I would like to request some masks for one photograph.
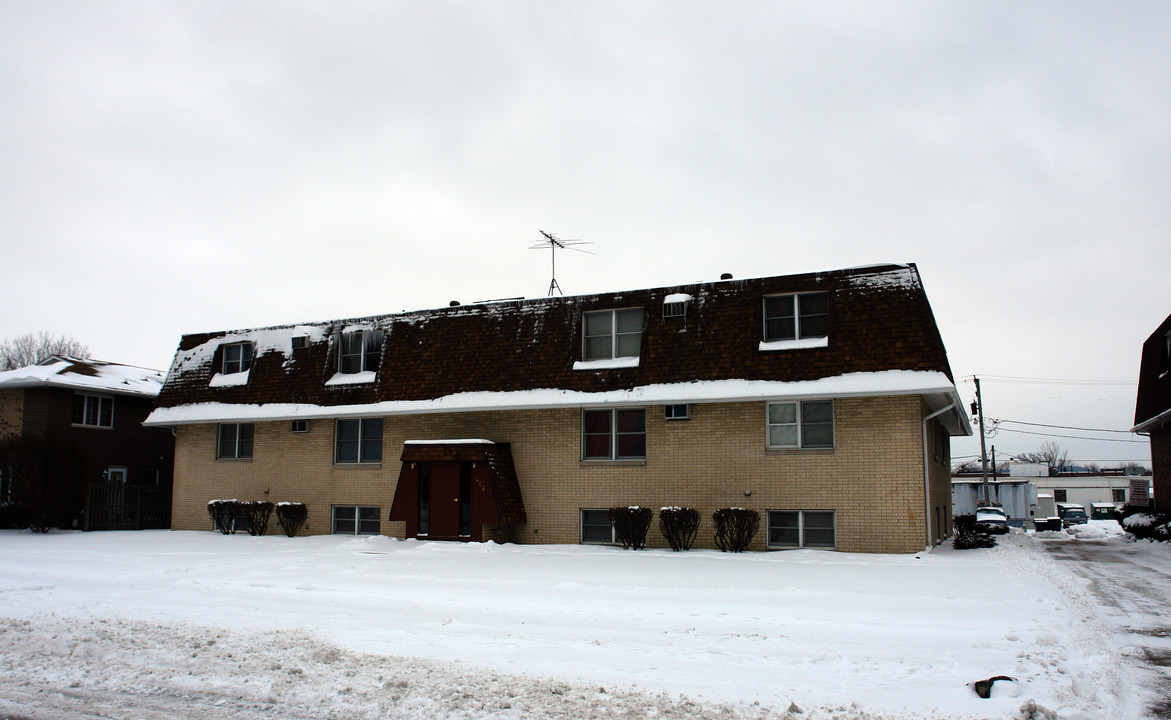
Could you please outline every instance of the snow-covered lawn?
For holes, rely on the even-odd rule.
[[[627,551],[603,547],[433,543],[333,536],[288,538],[163,531],[49,534],[3,531],[0,538],[0,711],[37,718],[35,703],[100,703],[131,693],[163,709],[209,702],[227,703],[238,716],[394,718],[648,717],[779,717],[824,718],[1016,718],[1028,699],[1067,718],[1127,720],[1141,716],[1119,665],[1119,644],[1079,580],[1040,550],[1035,537],[1007,536],[996,549],[958,552],[946,545],[918,555],[865,555],[813,551],[731,554],[708,551]],[[967,684],[999,674],[1018,679],[995,684],[992,699],[979,699]]]

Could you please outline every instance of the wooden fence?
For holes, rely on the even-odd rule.
[[[171,502],[170,494],[163,489],[157,487],[130,485],[116,482],[92,482],[89,487],[83,526],[85,531],[117,530],[166,529],[170,527]]]

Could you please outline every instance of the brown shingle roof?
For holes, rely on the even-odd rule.
[[[211,402],[232,404],[303,403],[325,406],[434,399],[458,393],[515,391],[549,388],[586,392],[625,390],[649,385],[732,379],[786,381],[812,380],[845,374],[897,370],[937,371],[951,377],[941,338],[915,265],[886,265],[863,268],[580,296],[482,304],[314,324],[184,336],[159,399],[161,408]],[[762,351],[763,296],[812,291],[830,292],[828,347],[785,351]],[[583,311],[643,307],[644,323],[639,366],[595,371],[572,369],[581,356]],[[327,388],[325,382],[337,371],[338,333],[358,326],[385,331],[376,382]],[[209,388],[209,380],[221,366],[222,344],[253,339],[257,353],[245,385]],[[683,318],[662,318],[663,298],[680,292],[692,296]],[[308,334],[311,340],[304,349],[290,350],[291,336]]]
[[[1168,316],[1144,343],[1142,351],[1136,402],[1135,426],[1138,427],[1150,420],[1171,411],[1171,372],[1167,372],[1167,361],[1164,356],[1166,337],[1171,330],[1171,316]]]

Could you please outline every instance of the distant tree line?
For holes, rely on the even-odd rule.
[[[91,357],[88,346],[69,336],[58,336],[43,331],[36,333],[28,333],[11,340],[5,339],[0,342],[0,372],[33,365],[55,355],[61,355],[79,359],[87,359]]]
[[[1063,472],[1072,472],[1099,473],[1106,469],[1097,463],[1078,463],[1070,461],[1068,450],[1055,442],[1049,441],[1042,444],[1037,451],[1019,453],[1014,458],[1016,462],[1044,464],[1048,467],[1050,476]],[[953,473],[981,473],[981,461],[977,458],[964,461],[953,466]],[[988,473],[1006,476],[1009,474],[1009,462],[997,462],[994,469],[989,461]],[[1127,462],[1117,469],[1128,470],[1140,475],[1149,469],[1136,462]]]

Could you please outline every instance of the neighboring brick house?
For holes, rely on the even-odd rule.
[[[103,481],[130,486],[162,488],[168,497],[173,465],[174,442],[172,433],[164,428],[145,428],[142,423],[153,409],[164,378],[161,371],[100,361],[54,356],[34,365],[0,373],[0,439],[16,436],[48,438],[78,452],[81,476],[75,484],[81,494],[92,482]],[[0,477],[0,502],[14,501],[11,484]],[[74,500],[77,507],[85,507],[86,497],[80,496]]]
[[[711,513],[724,506],[759,509],[763,523],[753,548],[824,547],[847,551],[914,552],[950,535],[951,511],[949,437],[972,432],[952,380],[943,344],[915,265],[884,266],[573,297],[487,303],[350,320],[184,336],[148,425],[174,427],[177,441],[173,528],[211,529],[205,504],[218,497],[307,503],[310,533],[374,533],[413,538],[559,543],[612,542],[605,508],[628,505],[695,507],[704,517],[696,547],[713,547]],[[653,528],[650,545],[666,546]]]
[[[1133,432],[1149,435],[1152,459],[1154,503],[1156,508],[1164,511],[1171,508],[1171,316],[1167,317],[1144,344],[1142,351]]]

